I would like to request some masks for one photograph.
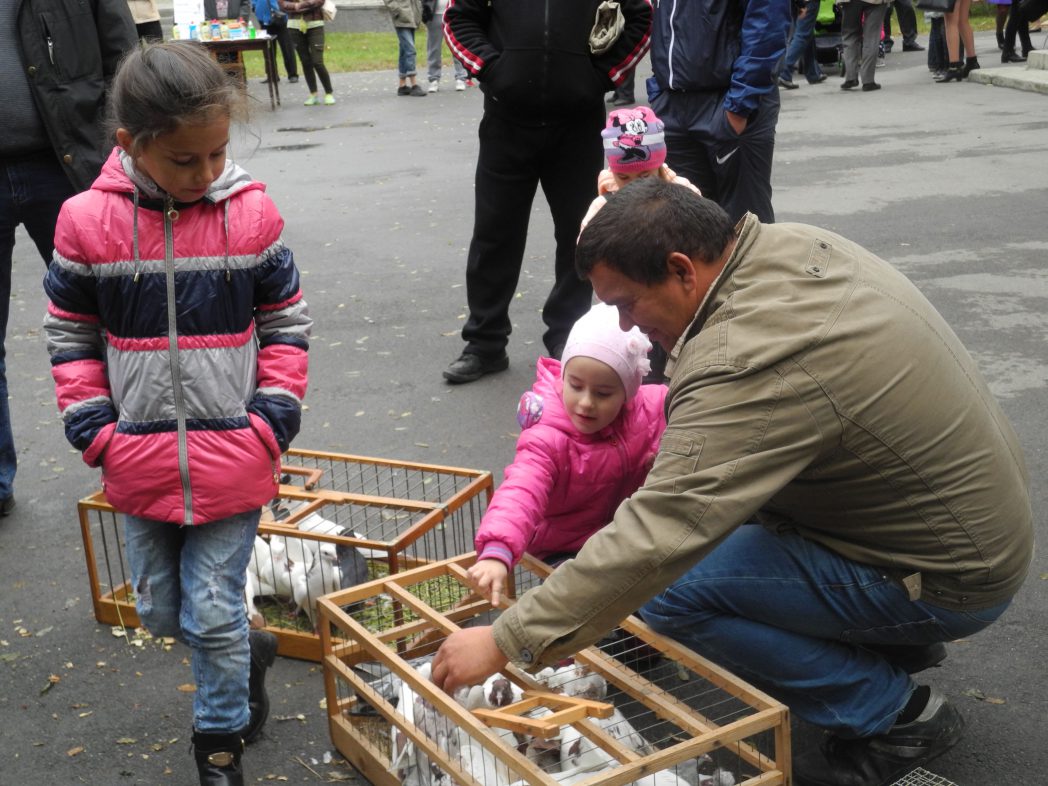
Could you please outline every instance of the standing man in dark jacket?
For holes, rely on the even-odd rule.
[[[469,316],[461,335],[467,347],[443,374],[450,383],[466,383],[508,367],[506,347],[511,329],[509,310],[521,269],[531,208],[537,185],[541,184],[552,214],[556,238],[555,283],[543,307],[544,343],[551,356],[558,357],[574,321],[589,309],[593,290],[574,273],[574,251],[580,223],[594,194],[603,159],[601,132],[605,120],[604,94],[620,83],[647,52],[651,19],[651,0],[620,0],[625,25],[608,49],[590,46],[599,0],[449,0],[444,19],[445,36],[453,55],[479,80],[485,96],[475,183],[475,225],[467,259],[466,281]]]
[[[653,25],[651,59],[654,75],[648,81],[649,104],[665,125],[668,165],[724,208],[734,222],[748,212],[754,212],[763,223],[773,223],[771,176],[775,134],[780,105],[777,82],[778,67],[785,51],[791,21],[790,0],[678,0],[674,3],[657,3]]]
[[[17,0],[0,5],[0,81],[5,87],[0,109],[0,350],[0,516],[7,516],[14,506],[13,481],[17,464],[8,406],[4,339],[8,319],[15,229],[23,223],[46,264],[52,257],[54,229],[61,204],[70,196],[88,188],[101,169],[108,147],[103,126],[106,88],[124,52],[139,42],[126,0]]]

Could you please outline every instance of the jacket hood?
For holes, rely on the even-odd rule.
[[[91,187],[100,190],[127,193],[133,192],[137,188],[140,194],[147,199],[163,200],[168,195],[150,177],[136,167],[131,157],[119,147],[114,148]],[[210,186],[203,199],[213,204],[219,204],[240,191],[252,188],[264,189],[264,185],[252,179],[246,171],[232,160],[227,158],[223,172]]]

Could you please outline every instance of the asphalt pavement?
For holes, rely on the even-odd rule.
[[[480,92],[454,92],[447,71],[439,94],[397,98],[395,73],[335,74],[336,106],[303,107],[306,85],[281,83],[283,106],[272,112],[257,74],[250,78],[256,106],[252,120],[234,139],[233,155],[267,186],[286,219],[285,240],[294,251],[316,325],[311,351],[311,381],[299,447],[491,469],[497,478],[514,453],[516,400],[532,381],[535,358],[542,353],[540,308],[552,282],[552,227],[540,193],[512,314],[511,369],[468,386],[448,387],[440,373],[459,352],[465,311],[464,261],[471,230]],[[838,78],[783,93],[774,176],[777,219],[818,224],[857,241],[901,268],[946,316],[976,358],[1020,435],[1030,470],[1038,536],[1046,536],[1048,329],[1048,168],[1048,99],[1039,94],[968,83],[934,84],[921,53],[892,53],[876,77],[884,89],[871,93],[840,91]],[[6,363],[19,458],[15,512],[0,521],[0,717],[3,733],[0,785],[195,784],[190,748],[191,695],[178,689],[192,680],[185,647],[133,646],[93,618],[76,511],[76,500],[98,488],[98,477],[66,443],[56,408],[40,324],[45,310],[41,262],[27,236],[18,234]],[[945,690],[969,721],[965,739],[930,768],[961,786],[1044,783],[1048,768],[1048,690],[1044,654],[1048,649],[1048,560],[1042,547],[1021,593],[1003,619],[986,632],[949,646],[948,660],[923,678]],[[319,666],[279,657],[268,681],[274,708],[264,736],[244,757],[250,782],[307,784],[359,779],[339,758],[328,736]],[[988,61],[996,56],[992,35],[979,35],[978,49]],[[810,743],[811,734],[798,728],[797,748]]]

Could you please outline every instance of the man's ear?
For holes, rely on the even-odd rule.
[[[115,135],[117,143],[128,155],[132,155],[133,138],[129,131],[123,128],[118,128]]]
[[[680,252],[672,252],[667,259],[667,268],[671,278],[679,282],[688,290],[693,289],[697,283],[697,273],[695,265],[691,258]]]

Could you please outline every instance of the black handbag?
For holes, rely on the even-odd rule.
[[[918,9],[928,11],[948,13],[953,12],[956,0],[916,0],[915,5]]]

